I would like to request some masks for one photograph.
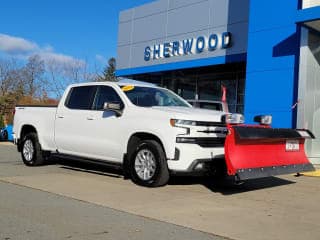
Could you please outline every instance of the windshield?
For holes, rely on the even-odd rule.
[[[125,87],[122,87],[122,89],[133,104],[143,107],[162,106],[173,106],[186,107],[190,107],[183,99],[170,91],[166,89],[158,88],[143,87],[135,86],[131,86],[129,89],[126,85]]]

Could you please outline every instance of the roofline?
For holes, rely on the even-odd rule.
[[[140,87],[160,88],[162,88],[155,85],[145,84],[137,83],[133,83],[117,82],[113,82],[105,81],[103,82],[92,82],[76,83],[70,84],[69,87],[87,86],[97,86],[95,85],[104,86],[123,86],[130,85]]]

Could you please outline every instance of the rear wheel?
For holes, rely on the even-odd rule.
[[[135,150],[131,157],[129,166],[130,170],[131,176],[132,181],[139,185],[150,187],[158,187],[167,184],[169,177],[169,172],[166,159],[165,154],[161,145],[157,141],[153,140],[143,140],[137,145]]]
[[[29,133],[23,138],[21,150],[22,159],[25,165],[30,166],[38,166],[43,164],[44,162],[44,158],[38,138],[36,133]]]

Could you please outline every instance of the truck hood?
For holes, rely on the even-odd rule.
[[[226,114],[225,112],[210,110],[195,108],[189,107],[191,108],[185,107],[152,107],[152,109],[166,113],[171,116],[169,117],[171,118],[187,120],[199,121],[216,122],[221,122],[221,117]]]

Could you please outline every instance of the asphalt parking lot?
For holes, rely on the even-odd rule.
[[[89,239],[244,239],[291,239],[319,239],[320,233],[320,178],[312,177],[296,177],[292,175],[254,180],[240,186],[216,186],[209,181],[199,178],[173,178],[167,186],[154,189],[143,188],[123,179],[120,173],[103,167],[64,161],[58,161],[46,166],[32,168],[24,166],[14,146],[8,144],[0,143],[0,239],[59,239],[66,238]]]

